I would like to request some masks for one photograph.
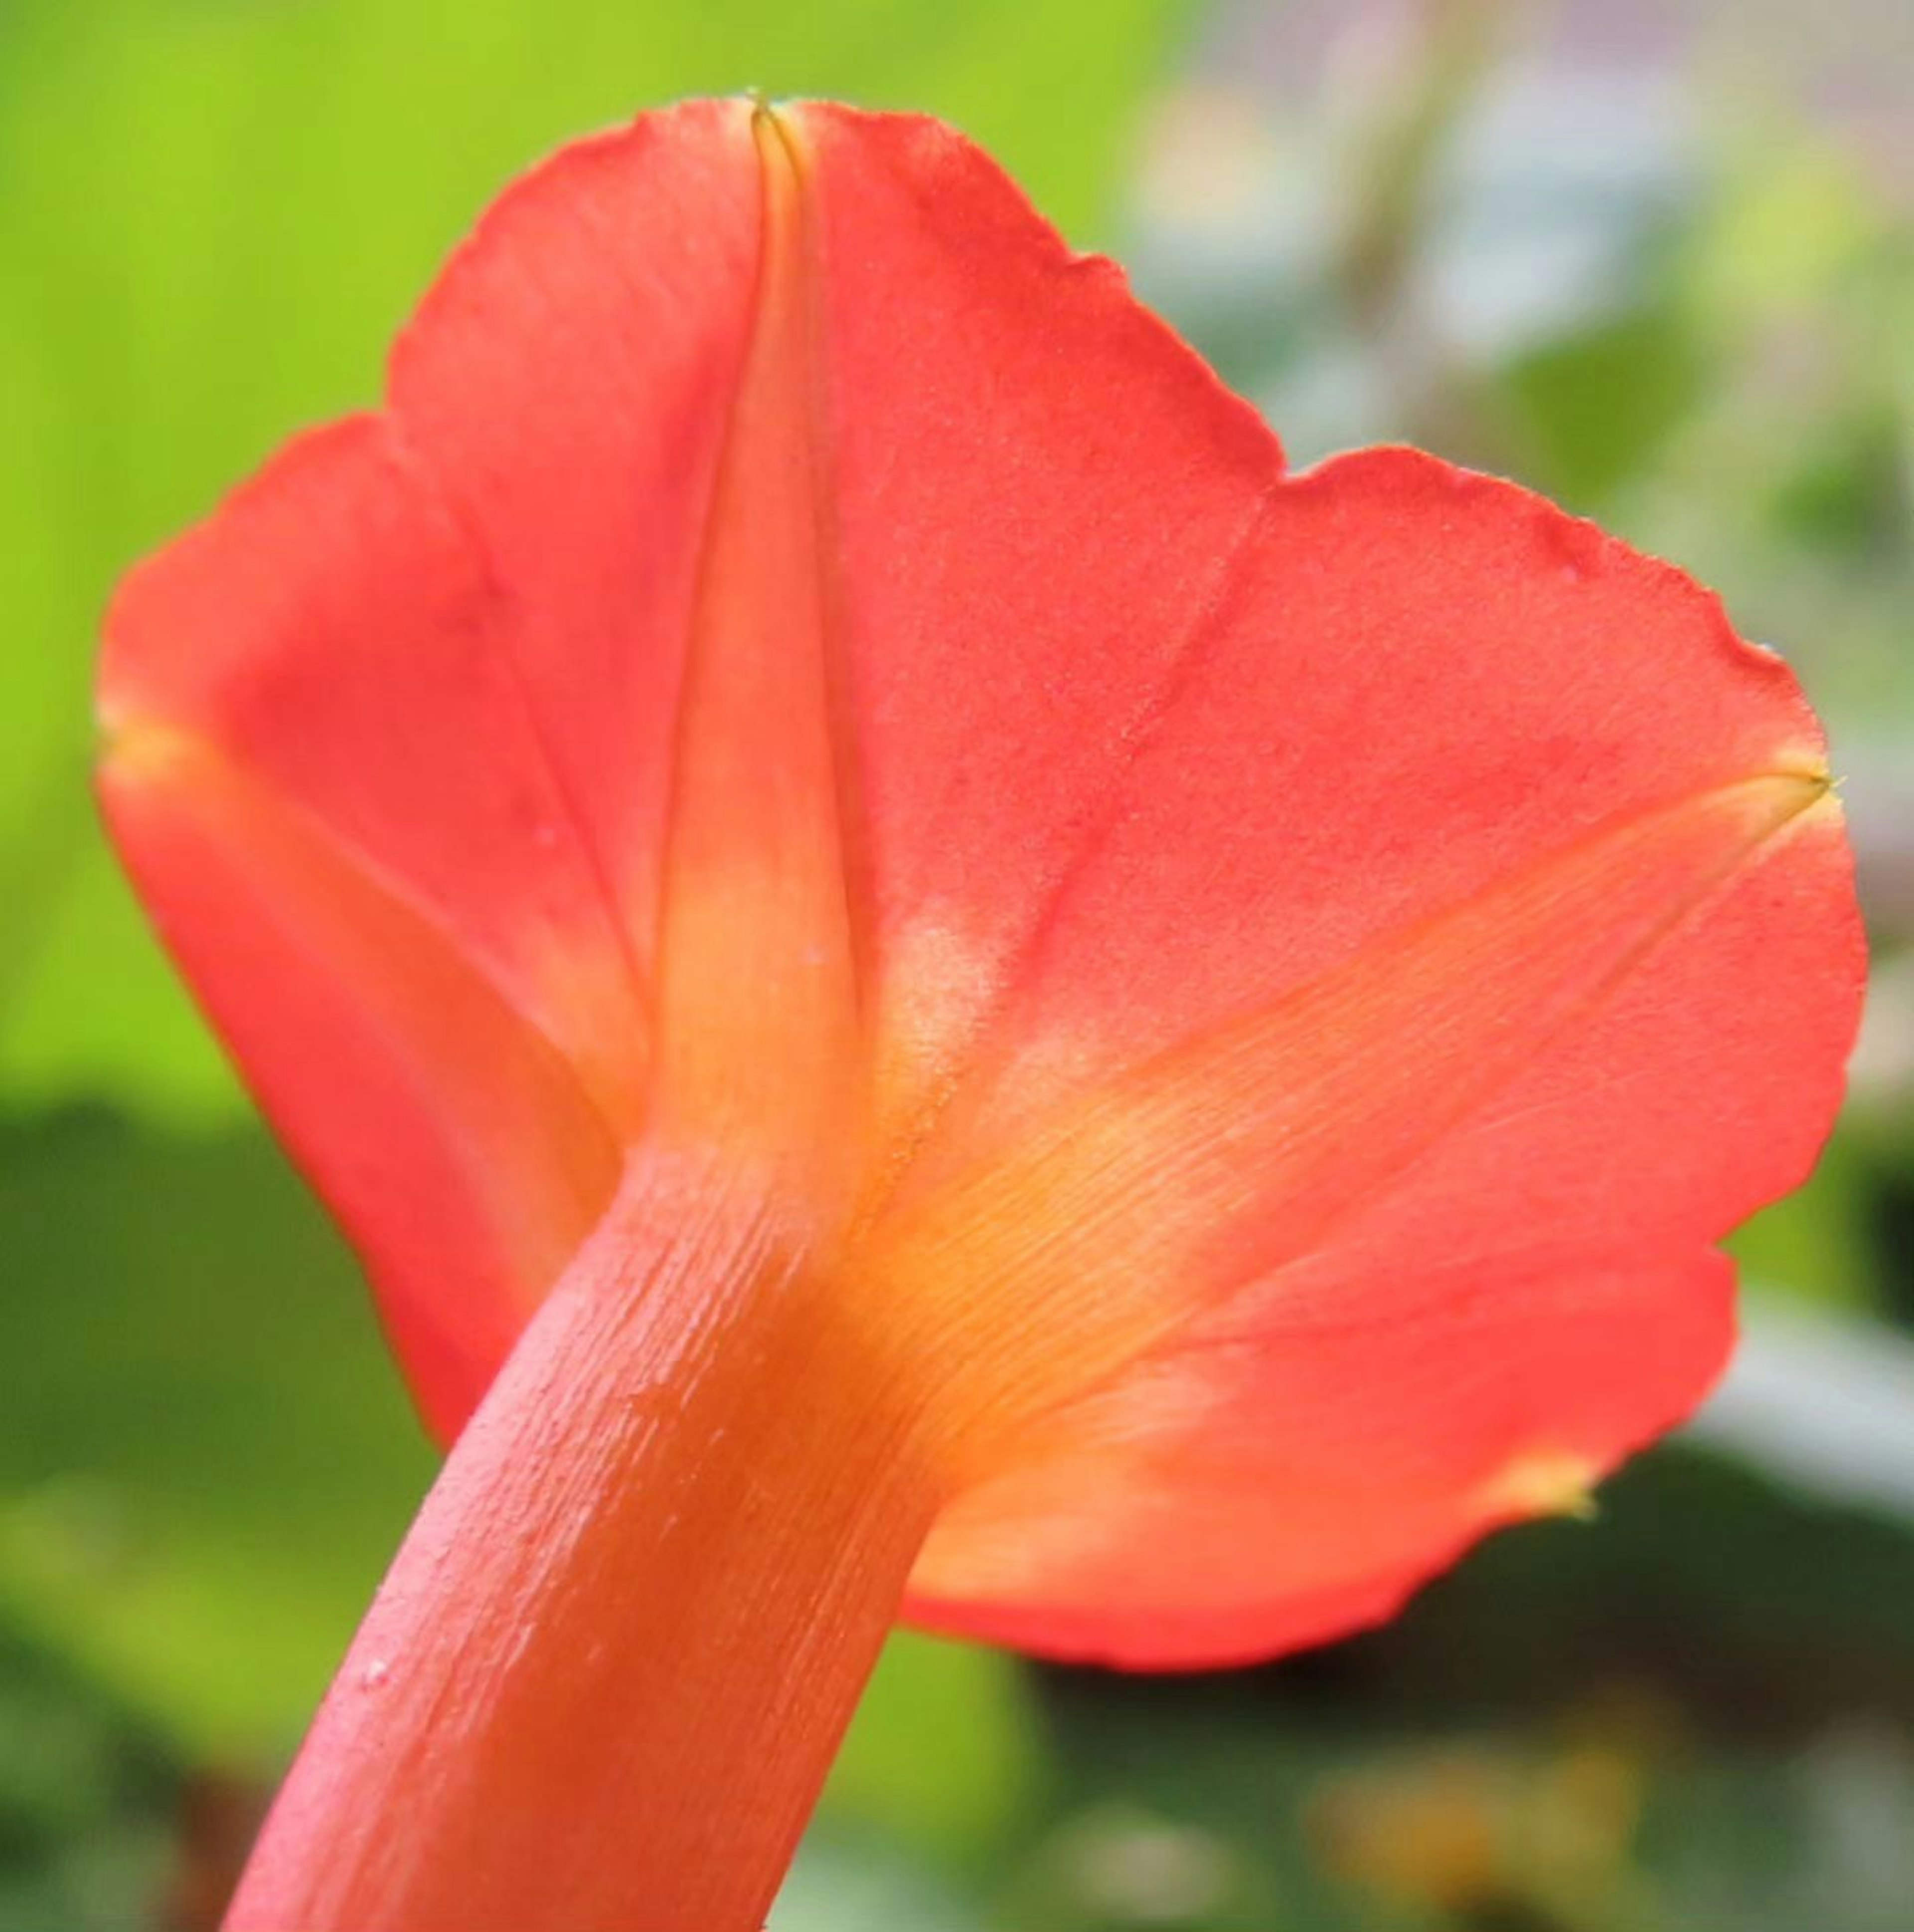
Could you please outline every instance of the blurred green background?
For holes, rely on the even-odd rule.
[[[254,1820],[431,1469],[345,1255],[249,1114],[105,860],[84,792],[92,639],[112,578],[302,422],[372,396],[383,344],[443,252],[502,178],[563,136],[675,94],[752,86],[935,109],[984,140],[1077,240],[1119,251],[1147,295],[1269,412],[1298,459],[1384,437],[1518,476],[1726,588],[1741,628],[1787,652],[1834,727],[1877,951],[1872,1006],[1846,1118],[1814,1183],[1745,1234],[1750,1335],[1739,1366],[1699,1424],[1610,1487],[1598,1523],[1537,1526],[1496,1539],[1384,1632],[1257,1672],[1162,1682],[1026,1670],[996,1655],[903,1637],[888,1656],[774,1924],[784,1932],[1908,1932],[1914,1925],[1914,0],[0,0],[0,1932],[113,1932],[212,1925]]]

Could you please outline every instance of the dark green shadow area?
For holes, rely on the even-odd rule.
[[[104,1109],[78,1108],[0,1124],[0,1357],[7,1378],[0,1414],[0,1628],[59,1654],[202,1762],[269,1758],[293,1742],[430,1476],[434,1460],[388,1361],[353,1261],[263,1132],[248,1126],[182,1135],[137,1125]]]

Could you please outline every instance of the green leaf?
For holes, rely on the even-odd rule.
[[[948,1896],[934,1879],[904,1860],[869,1846],[840,1846],[825,1838],[807,1838],[774,1909],[767,1932],[987,1932],[982,1921],[960,1902]]]
[[[17,536],[0,554],[0,606],[8,612],[8,704],[0,723],[0,1092],[37,1102],[90,1089],[200,1120],[233,1113],[236,1089],[119,895],[85,799],[92,640],[113,579],[131,559],[200,513],[296,426],[374,397],[385,344],[450,245],[506,178],[566,136],[683,94],[758,86],[939,112],[990,146],[1067,229],[1087,235],[1104,217],[1135,114],[1189,0],[958,0],[928,10],[883,0],[712,0],[694,8],[601,4],[599,0],[477,0],[449,31],[442,10],[374,0],[12,0],[0,22],[0,520]]]

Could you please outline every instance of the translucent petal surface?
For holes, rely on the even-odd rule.
[[[1489,1524],[1561,1502],[1699,1397],[1729,1334],[1723,1232],[1804,1172],[1834,1112],[1861,978],[1848,862],[1816,728],[1780,662],[1740,643],[1704,592],[1522,492],[1401,451],[1372,452],[1286,479],[1275,441],[1098,262],[1073,257],[987,158],[934,123],[808,104],[770,115],[697,103],[571,149],[506,194],[401,339],[386,411],[308,439],[131,581],[113,616],[104,685],[109,812],[142,890],[270,1113],[361,1244],[422,1402],[449,1433],[626,1172],[674,1148],[717,1154],[802,1237],[870,1367],[928,1416],[947,1504],[912,1582],[921,1618],[1065,1652],[1176,1664],[1255,1654],[1375,1616]]]

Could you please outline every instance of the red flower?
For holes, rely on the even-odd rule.
[[[716,1932],[757,1923],[893,1615],[1059,1654],[1160,1666],[1261,1656],[1376,1618],[1489,1526],[1564,1504],[1706,1390],[1731,1337],[1726,1229],[1805,1173],[1834,1111],[1862,974],[1847,855],[1816,726],[1780,662],[1737,640],[1708,596],[1516,488],[1390,449],[1285,478],[1274,439],[1098,261],[1073,258],[985,157],[926,120],[695,103],[569,149],[503,197],[399,340],[385,408],[308,436],[128,583],[110,622],[104,790],[116,836],[158,923],[280,1131],[357,1240],[426,1414],[455,1447],[289,1781],[230,1922],[270,1932],[605,1926]]]

